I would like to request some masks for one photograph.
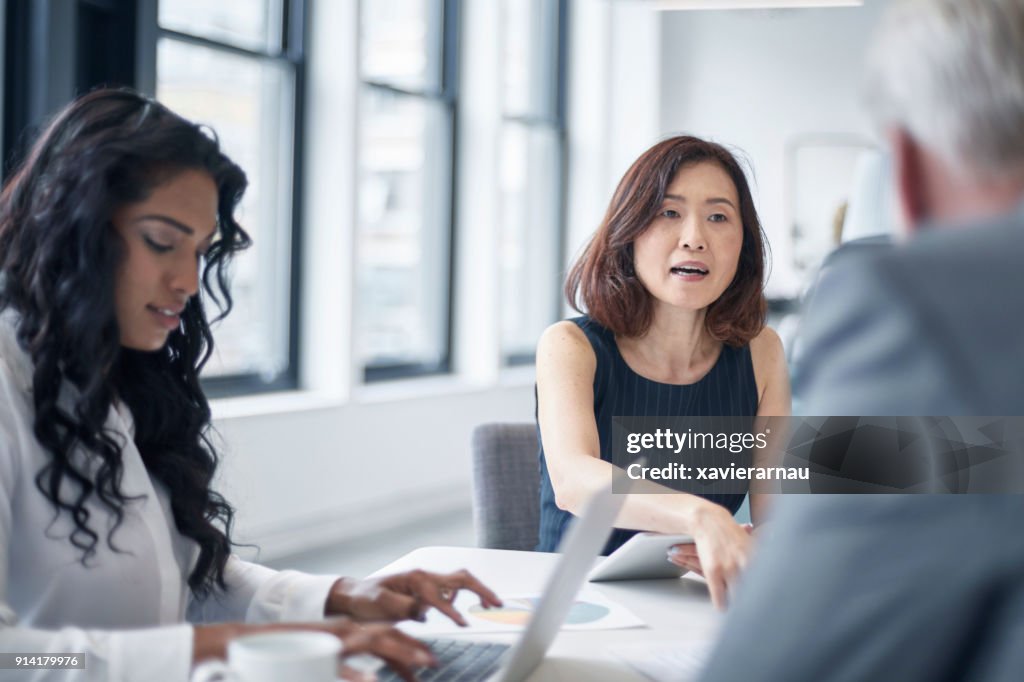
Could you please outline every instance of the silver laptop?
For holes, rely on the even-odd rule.
[[[419,679],[424,682],[439,682],[451,680],[486,680],[490,682],[523,682],[541,662],[565,620],[594,561],[605,544],[618,514],[625,500],[625,495],[613,494],[610,484],[590,499],[582,515],[575,520],[558,548],[561,556],[523,633],[514,645],[460,640],[428,640],[440,662],[438,668],[419,670]],[[380,680],[400,679],[389,669]]]

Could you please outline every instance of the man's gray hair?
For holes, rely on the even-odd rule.
[[[1024,173],[1024,0],[899,0],[888,10],[878,30],[866,63],[865,93],[878,125],[904,127],[917,141],[941,156],[959,172],[972,176],[989,177],[1000,173]]]

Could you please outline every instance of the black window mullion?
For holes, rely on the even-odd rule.
[[[567,194],[569,177],[568,100],[568,82],[570,46],[569,31],[569,0],[558,0],[556,39],[558,43],[556,54],[557,63],[556,68],[557,87],[556,94],[556,123],[559,146],[559,190],[558,223],[559,237],[556,248],[557,264],[564,264],[568,254],[568,209]],[[552,319],[557,320],[561,318],[562,302],[562,287],[558,286],[553,294],[553,304]],[[564,274],[558,281],[564,281]]]
[[[283,15],[281,43],[282,53],[290,59],[296,61],[301,61],[304,54],[308,23],[305,3],[294,0],[283,0]]]
[[[448,112],[450,142],[449,157],[448,238],[446,334],[444,371],[451,371],[454,350],[455,309],[457,282],[455,263],[458,255],[457,232],[456,228],[458,217],[457,205],[459,136],[458,96],[459,92],[458,69],[459,45],[459,0],[443,0],[442,19],[443,25],[442,46],[442,92]]]
[[[365,85],[399,95],[444,101],[447,102],[454,100],[441,89],[436,90],[426,89],[417,89],[378,80],[365,78],[360,81]]]
[[[291,212],[292,222],[291,229],[289,269],[290,294],[289,299],[288,362],[287,377],[292,388],[298,386],[298,379],[302,360],[299,352],[302,317],[302,280],[300,273],[302,269],[304,204],[303,199],[305,156],[305,136],[303,126],[306,104],[306,80],[305,39],[309,28],[305,2],[301,0],[283,0],[285,14],[282,28],[285,35],[282,45],[293,67],[294,101],[292,127],[293,134]]]
[[[454,102],[458,94],[458,42],[459,28],[458,0],[437,0],[442,2],[442,22],[443,30],[441,44],[442,69],[441,76],[441,91]]]
[[[566,127],[567,115],[567,95],[569,56],[569,44],[568,23],[569,13],[568,0],[558,0],[556,38],[557,42],[556,59],[556,77],[557,81],[555,103],[555,117],[563,131]]]
[[[230,53],[246,58],[265,59],[270,59],[294,64],[301,59],[301,54],[297,59],[285,52],[272,52],[264,50],[256,50],[238,46],[231,43],[208,38],[172,29],[160,27],[158,36],[172,38],[190,44]]]
[[[135,68],[136,88],[141,92],[150,96],[155,96],[157,79],[157,44],[160,31],[158,20],[158,0],[138,0],[137,4],[136,25],[136,33],[137,37],[135,57],[136,61]]]
[[[446,335],[444,371],[451,371],[453,354],[455,350],[454,342],[456,290],[457,279],[455,263],[458,255],[457,232],[455,228],[458,217],[457,204],[459,136],[458,131],[458,111],[456,97],[457,87],[450,79],[446,87],[450,142],[449,156],[450,162],[448,212],[448,260],[447,267],[448,281],[447,286]],[[453,28],[446,36],[459,35]],[[450,49],[446,42],[446,53]],[[446,12],[446,17],[451,15]]]
[[[502,119],[506,122],[515,123],[530,127],[549,127],[553,129],[557,129],[561,127],[562,123],[557,117],[552,117],[529,115],[517,115],[504,115]]]

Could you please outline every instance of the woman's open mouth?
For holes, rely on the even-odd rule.
[[[700,281],[709,274],[709,270],[705,264],[700,262],[687,262],[678,264],[670,268],[671,275],[684,281]]]
[[[180,314],[170,309],[149,305],[148,304],[147,309],[154,317],[160,326],[168,330],[173,330],[178,328],[180,323]]]

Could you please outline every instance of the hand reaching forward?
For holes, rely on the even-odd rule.
[[[476,594],[485,608],[501,606],[501,601],[496,594],[484,585],[468,571],[462,570],[446,574],[440,574],[419,570],[415,570],[392,575],[362,580],[343,578],[334,584],[328,597],[326,615],[347,615],[359,621],[397,621],[407,619],[422,620],[430,607],[436,608],[460,626],[465,626],[466,622],[462,615],[454,608],[452,603],[460,590],[466,589]]]
[[[748,524],[741,526],[722,508],[712,509],[701,517],[693,533],[696,542],[672,546],[668,554],[668,561],[706,578],[713,603],[718,610],[724,610],[728,601],[728,596],[746,565],[752,544],[752,527]]]

